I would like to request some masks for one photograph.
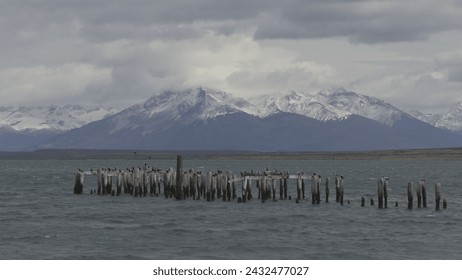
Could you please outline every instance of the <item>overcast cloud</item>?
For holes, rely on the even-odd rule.
[[[400,1],[290,0],[286,1],[260,0],[221,1],[215,0],[162,1],[142,0],[125,1],[87,0],[0,0],[0,91],[1,105],[61,104],[76,103],[124,107],[143,100],[164,89],[179,89],[203,85],[228,91],[238,96],[247,97],[292,89],[313,92],[326,88],[341,86],[361,93],[378,97],[405,109],[416,109],[432,112],[443,111],[462,98],[462,1],[434,0]]]

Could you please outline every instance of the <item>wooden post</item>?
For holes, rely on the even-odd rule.
[[[339,203],[340,201],[339,186],[339,179],[340,179],[338,175],[335,176],[335,180],[336,196],[336,203]]]
[[[340,205],[343,205],[344,195],[344,185],[343,178],[344,180],[343,176],[340,176],[339,193],[340,191]]]
[[[297,201],[299,201],[301,197],[301,189],[302,185],[301,187],[302,182],[301,175],[299,172],[297,180]]]
[[[288,193],[288,175],[289,177],[288,171],[286,175],[287,177],[285,178],[284,179],[284,199],[287,199],[288,198],[287,191]]]
[[[212,176],[211,185],[211,200],[213,201],[215,200],[215,196],[217,192],[217,174],[213,174]]]
[[[275,179],[272,179],[271,182],[272,191],[273,201],[276,201],[276,188]]]
[[[205,172],[201,172],[200,177],[200,183],[199,194],[199,198],[201,197],[205,199],[206,197],[206,176]]]
[[[234,178],[235,180],[235,176],[236,175],[232,174],[232,180],[233,180],[231,184],[232,191],[233,195],[233,200],[237,197],[236,190],[236,188]]]
[[[320,190],[321,176],[319,175],[317,175],[316,186],[316,204],[320,204]]]
[[[182,200],[183,198],[182,180],[183,178],[183,161],[181,155],[177,155],[176,174],[176,179],[175,194],[175,198],[178,200]]]
[[[111,169],[110,168],[107,170],[106,177],[107,181],[106,188],[106,194],[112,194],[112,176],[110,176]]]
[[[169,197],[169,187],[170,181],[169,183],[170,179],[170,170],[167,170],[164,175],[163,186],[164,184],[164,195],[166,199]]]
[[[261,184],[261,180],[259,177],[256,181],[256,187],[258,190],[258,195],[257,199],[260,199],[262,194],[261,189],[262,189]]]
[[[326,199],[326,203],[328,203],[329,195],[329,179],[328,177],[326,178],[325,187]]]
[[[279,199],[282,200],[283,198],[284,191],[283,188],[283,179],[282,177],[279,181]]]
[[[361,197],[361,207],[365,207],[365,198],[363,197]]]
[[[116,176],[116,184],[117,196],[120,196],[122,191],[122,175],[123,177],[121,170],[119,170],[115,172]]]
[[[142,177],[143,192],[143,196],[146,197],[148,192],[148,174],[147,172],[143,170]]]
[[[261,185],[261,200],[263,204],[266,201],[267,197],[267,182],[266,177],[267,176],[263,175]]]
[[[388,177],[386,177],[385,176],[383,185],[384,199],[384,208],[387,208],[388,206]]]
[[[97,169],[97,194],[100,195],[102,194],[103,184],[103,176],[101,170],[102,169]]]
[[[82,194],[83,192],[84,172],[79,171],[75,173],[75,179],[74,190],[74,194]]]
[[[377,185],[378,203],[378,208],[381,209],[383,208],[383,199],[384,195],[383,184],[383,178],[382,178],[378,180]]]
[[[218,170],[217,175],[217,185],[216,183],[217,189],[216,193],[217,195],[217,199],[220,199],[222,197],[223,193],[223,189],[221,177],[222,177],[220,170],[219,172]]]
[[[409,182],[407,187],[408,199],[408,209],[412,209],[413,207],[413,199],[412,186],[412,182]]]
[[[422,188],[421,186],[422,198],[422,203],[424,208],[427,208],[427,201],[426,194],[425,179],[421,179],[420,182],[421,180],[421,184]]]
[[[316,189],[317,191],[317,176],[315,172],[311,177],[311,190],[312,204],[316,204],[317,196]]]
[[[246,185],[247,187],[247,177],[244,177],[243,181],[242,179],[242,202],[246,202],[247,201],[246,197],[247,199]]]
[[[207,201],[210,202],[212,197],[211,198],[212,188],[212,173],[213,172],[209,171],[206,176],[205,183],[205,196]]]
[[[435,203],[436,201],[435,209],[436,211],[440,210],[441,191],[441,185],[440,183],[436,183],[435,186]]]
[[[422,204],[422,188],[421,181],[419,181],[416,189],[417,199],[417,207],[420,208],[421,208]]]
[[[251,180],[248,180],[246,185],[246,189],[247,201],[251,200],[252,196],[251,191]]]

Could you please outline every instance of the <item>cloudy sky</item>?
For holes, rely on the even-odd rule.
[[[237,96],[244,97],[281,92],[291,89],[317,93],[319,89],[342,87],[363,94],[375,96],[404,109],[417,109],[427,112],[442,112],[462,99],[462,0],[371,1],[351,0],[227,0],[170,0],[166,1],[146,0],[115,1],[101,0],[0,0],[0,105],[87,104],[98,104],[122,108],[141,101],[165,89],[182,89],[202,85],[231,92]]]

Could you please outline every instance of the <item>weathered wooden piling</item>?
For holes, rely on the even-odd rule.
[[[297,180],[297,201],[301,199],[301,191],[302,185],[301,187],[302,182],[301,175],[299,172]]]
[[[326,198],[325,202],[328,203],[329,201],[329,179],[327,176],[325,183],[325,190]]]
[[[285,179],[281,178],[279,180],[279,199],[282,200],[284,195],[284,185],[283,180]]]
[[[101,169],[97,169],[97,194],[100,195],[102,194],[103,184],[103,177]]]
[[[252,197],[251,186],[251,182],[252,181],[248,180],[246,185],[246,189],[247,201],[251,199]]]
[[[363,197],[361,197],[361,207],[365,207],[365,198]]]
[[[233,173],[231,177],[233,181],[231,184],[232,191],[233,195],[233,201],[237,196],[237,195],[235,183],[234,178],[235,180],[235,176]]]
[[[443,199],[443,209],[446,209],[447,207],[447,203],[445,199]]]
[[[316,204],[320,204],[320,197],[321,199],[320,192],[320,186],[322,178],[320,175],[316,175],[318,176],[316,183]]]
[[[343,198],[344,194],[343,185],[343,176],[339,175],[336,175],[335,181],[336,191],[336,202],[341,204],[342,206],[343,204]]]
[[[320,184],[321,176],[315,173],[311,176],[311,186],[312,200],[312,204],[320,204]]]
[[[312,204],[316,204],[317,198],[317,181],[318,177],[316,173],[312,173],[314,174],[311,177],[311,190]]]
[[[420,181],[419,181],[416,188],[417,200],[417,208],[421,208],[422,206],[422,186]]]
[[[120,196],[122,191],[122,181],[123,183],[122,176],[123,176],[121,171],[120,170],[116,172],[116,192],[117,196]]]
[[[435,186],[435,202],[436,202],[435,206],[435,210],[440,210],[441,191],[441,185],[440,183],[436,183]]]
[[[246,177],[244,177],[244,179],[242,181],[242,191],[241,198],[242,202],[246,202],[247,194],[247,181],[248,181]]]
[[[413,191],[412,182],[409,182],[407,187],[408,201],[408,209],[412,209],[413,207]]]
[[[383,185],[384,201],[384,208],[387,208],[388,206],[388,177],[386,177],[385,176]]]
[[[339,183],[339,179],[340,179],[338,175],[335,177],[335,181],[336,197],[336,203],[339,203],[340,201]]]
[[[341,176],[337,176],[338,178],[338,183],[339,199],[340,205],[343,205],[343,176],[339,175]]]
[[[384,184],[383,178],[382,178],[378,180],[377,185],[378,203],[378,208],[381,209],[383,208],[384,189],[383,182]]]
[[[177,200],[182,200],[183,198],[182,180],[183,178],[182,173],[183,175],[183,161],[181,155],[177,155],[176,170],[176,181],[175,192],[175,196]]]
[[[271,181],[272,195],[273,201],[276,201],[276,190],[275,179],[272,179]]]
[[[75,194],[82,194],[83,192],[84,174],[84,172],[79,171],[75,173],[74,193]]]
[[[424,208],[427,208],[427,199],[426,194],[425,179],[421,179],[420,181],[421,185],[422,203]]]

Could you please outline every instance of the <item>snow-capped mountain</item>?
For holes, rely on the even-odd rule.
[[[321,91],[315,94],[303,93],[292,91],[284,95],[272,96],[266,96],[254,99],[254,101],[259,108],[259,114],[263,117],[276,113],[279,111],[293,113],[302,115],[322,121],[337,120],[341,120],[347,118],[353,114],[377,121],[388,126],[392,126],[396,120],[400,119],[402,115],[406,113],[395,107],[377,98],[363,95],[341,89]]]
[[[204,121],[224,115],[239,113],[255,114],[256,110],[254,105],[243,99],[234,97],[229,93],[222,91],[218,91],[203,87],[176,92],[166,91],[158,95],[154,95],[145,102],[139,103],[124,110],[119,114],[115,115],[111,120],[112,124],[111,134],[125,128],[138,129],[142,129],[144,134],[148,134],[158,129],[158,125],[162,124],[163,130],[166,127],[178,125],[178,121],[182,126],[199,120]]]
[[[456,105],[447,112],[442,114],[425,114],[418,111],[410,111],[409,113],[413,116],[418,119],[434,126],[440,128],[446,129],[455,133],[462,134],[462,101],[459,101]]]
[[[451,147],[462,145],[462,138],[447,131],[433,127],[378,99],[343,90],[325,91],[312,95],[302,93],[290,92],[286,95],[264,98],[257,106],[243,99],[234,97],[230,94],[201,87],[179,92],[168,91],[152,97],[145,102],[137,104],[108,117],[55,137],[39,147],[44,148],[126,149],[183,150],[251,150],[256,151],[347,150],[395,149],[418,148]]]
[[[462,102],[461,100],[458,104],[449,111],[441,116],[438,120],[435,125],[436,127],[445,128],[451,131],[462,133]]]
[[[101,107],[87,108],[77,105],[67,105],[62,107],[54,106],[30,107],[0,107],[0,150],[5,151],[17,151],[34,149],[38,144],[45,143],[51,138],[64,133],[73,129],[78,128],[90,123],[104,118],[117,112],[114,108],[106,109]]]
[[[181,116],[186,116],[197,119],[207,119],[216,117],[222,115],[232,114],[238,112],[244,112],[250,114],[254,114],[256,110],[255,106],[242,98],[237,98],[226,92],[222,91],[218,91],[204,87],[192,89],[179,92],[166,91],[159,95],[155,95],[145,102],[141,104],[136,105],[131,109],[147,114],[151,117],[156,114],[170,115],[173,119],[177,119]]]
[[[68,105],[60,107],[51,105],[53,106],[31,107],[0,107],[0,127],[12,129],[16,131],[36,131],[40,130],[63,131],[67,131],[104,118],[116,112],[116,110],[112,108],[107,109],[101,107],[87,108],[77,105]]]

